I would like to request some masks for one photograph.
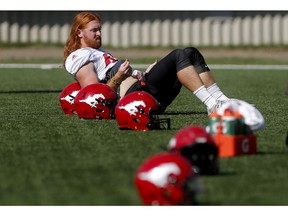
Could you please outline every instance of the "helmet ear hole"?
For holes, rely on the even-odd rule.
[[[99,103],[103,106],[105,106],[106,105],[106,101],[105,100],[101,100],[99,101],[98,99],[98,103]]]
[[[133,118],[133,121],[136,123],[140,123],[140,120],[137,118]]]
[[[140,108],[139,111],[140,114],[144,114],[145,112],[146,111],[142,108]]]

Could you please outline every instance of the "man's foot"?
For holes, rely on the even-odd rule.
[[[209,115],[215,112],[224,104],[230,100],[223,101],[217,100],[217,103],[209,109],[207,107],[207,111],[208,115]]]

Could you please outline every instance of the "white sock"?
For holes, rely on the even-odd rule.
[[[211,108],[217,101],[216,100],[208,91],[204,85],[202,86],[193,92],[194,95],[204,103],[207,107],[207,108]]]
[[[208,92],[215,98],[218,100],[225,101],[230,99],[226,96],[224,94],[220,89],[216,83],[213,84],[207,88]]]

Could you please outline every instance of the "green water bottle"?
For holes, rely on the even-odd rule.
[[[208,121],[209,133],[212,135],[216,134],[218,130],[219,125],[221,120],[221,116],[219,115],[215,112],[210,115],[209,116]]]
[[[234,116],[232,111],[228,109],[227,110],[226,109],[222,118],[223,134],[228,135],[236,135],[237,133],[237,118]]]
[[[244,117],[238,112],[236,111],[233,113],[236,119],[236,131],[235,131],[236,133],[234,134],[240,135],[244,135],[248,134],[248,131],[245,124]]]

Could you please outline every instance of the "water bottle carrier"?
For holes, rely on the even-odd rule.
[[[245,125],[243,117],[237,112],[232,112],[231,110],[227,110],[227,112],[225,111],[224,115],[220,117],[215,118],[215,114],[210,116],[208,128],[209,128],[210,133],[214,139],[216,144],[219,149],[219,157],[231,157],[239,155],[248,155],[257,153],[256,136],[252,132],[247,125]],[[215,123],[216,121],[217,129],[215,129]],[[216,120],[213,119],[218,119]]]
[[[228,135],[222,134],[216,133],[218,134],[213,135],[213,137],[219,149],[219,157],[231,157],[239,155],[246,155],[255,154],[257,153],[257,149],[256,140],[257,142],[256,136],[252,134],[250,135]]]

